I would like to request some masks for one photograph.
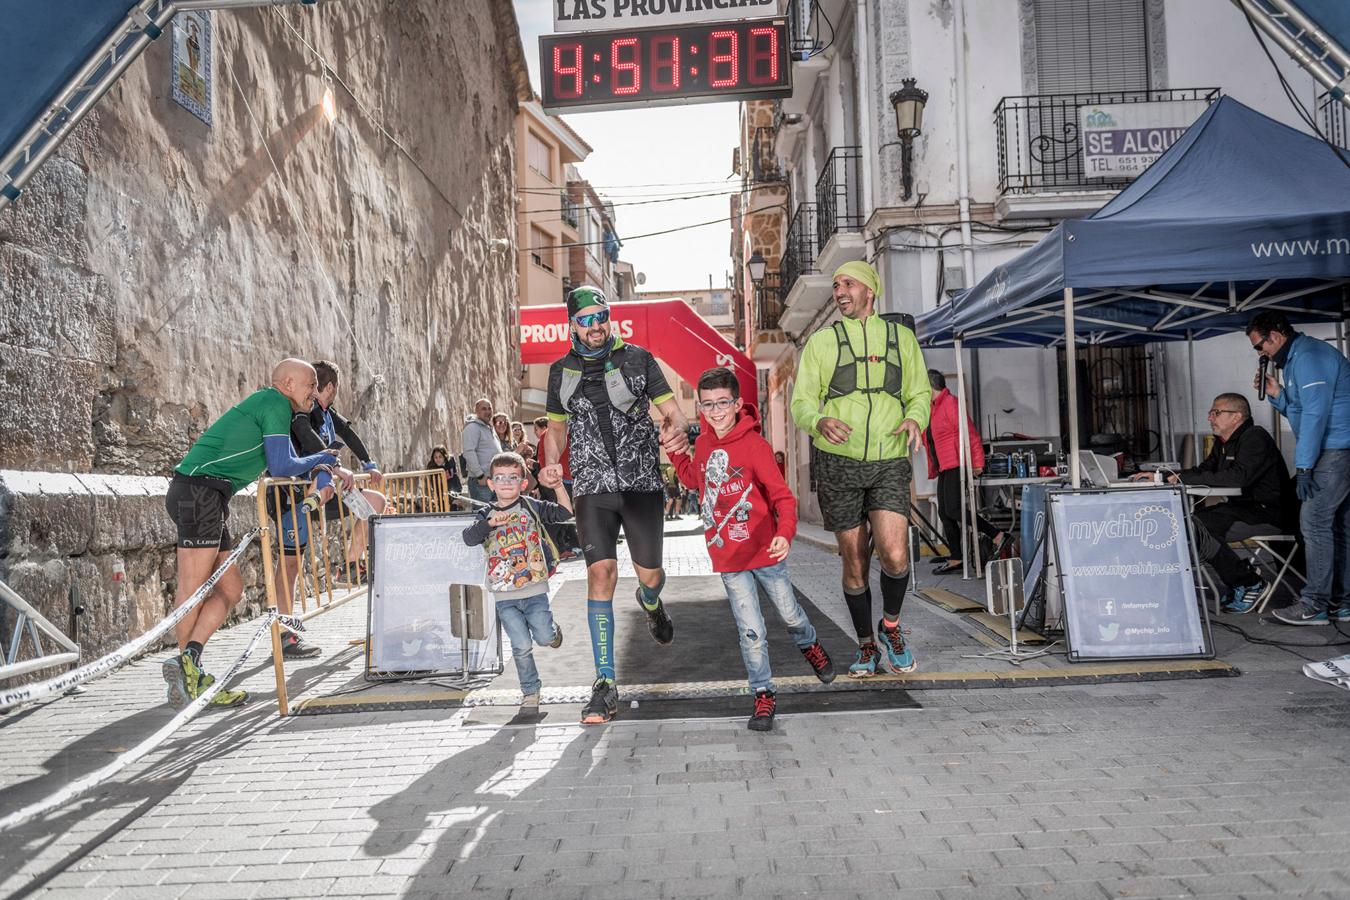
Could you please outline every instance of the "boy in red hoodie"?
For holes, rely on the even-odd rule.
[[[795,596],[785,562],[797,524],[796,501],[777,466],[770,446],[761,435],[757,412],[740,398],[738,381],[731,371],[719,367],[703,372],[697,386],[703,427],[695,448],[672,459],[681,483],[701,493],[701,513],[713,567],[723,580],[738,628],[740,648],[755,701],[748,727],[759,732],[771,730],[776,704],[757,586],[762,587],[785,622],[791,636],[821,682],[829,683],[835,677],[832,663]]]

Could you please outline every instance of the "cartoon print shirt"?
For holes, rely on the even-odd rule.
[[[548,593],[549,566],[544,547],[545,537],[541,524],[567,521],[572,514],[559,504],[543,501],[533,501],[528,505],[520,500],[507,507],[493,507],[491,513],[508,513],[509,520],[505,525],[493,526],[483,517],[463,531],[465,543],[471,546],[482,543],[486,552],[487,586],[495,600],[512,600]]]

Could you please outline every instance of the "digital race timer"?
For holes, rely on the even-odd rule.
[[[695,102],[748,100],[790,96],[792,90],[785,19],[760,19],[677,27],[547,35],[540,37],[542,105],[546,111],[613,108],[631,104],[660,105]]]

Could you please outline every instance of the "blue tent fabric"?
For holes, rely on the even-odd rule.
[[[76,2],[49,2],[45,0],[12,1],[6,3],[6,19],[0,31],[0,83],[4,88],[4,97],[0,104],[0,157],[7,155],[30,126],[41,116],[60,90],[123,21],[134,6],[133,0],[80,0]]]
[[[1350,169],[1320,140],[1277,122],[1226,96],[1214,104],[1142,175],[1092,216],[1059,224],[1034,247],[994,271],[954,301],[947,326],[953,335],[972,336],[995,328],[1004,316],[1011,332],[1062,340],[1063,321],[1053,312],[1066,287],[1075,287],[1077,330],[1114,342],[1142,342],[1200,336],[1240,328],[1262,304],[1275,301],[1294,319],[1333,318],[1343,309],[1350,270]]]

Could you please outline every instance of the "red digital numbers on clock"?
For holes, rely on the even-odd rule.
[[[735,100],[789,96],[791,89],[786,42],[786,22],[780,19],[757,19],[672,28],[548,35],[540,37],[541,59],[545,73],[542,100],[545,110],[614,107],[636,102],[662,104],[708,100]]]

